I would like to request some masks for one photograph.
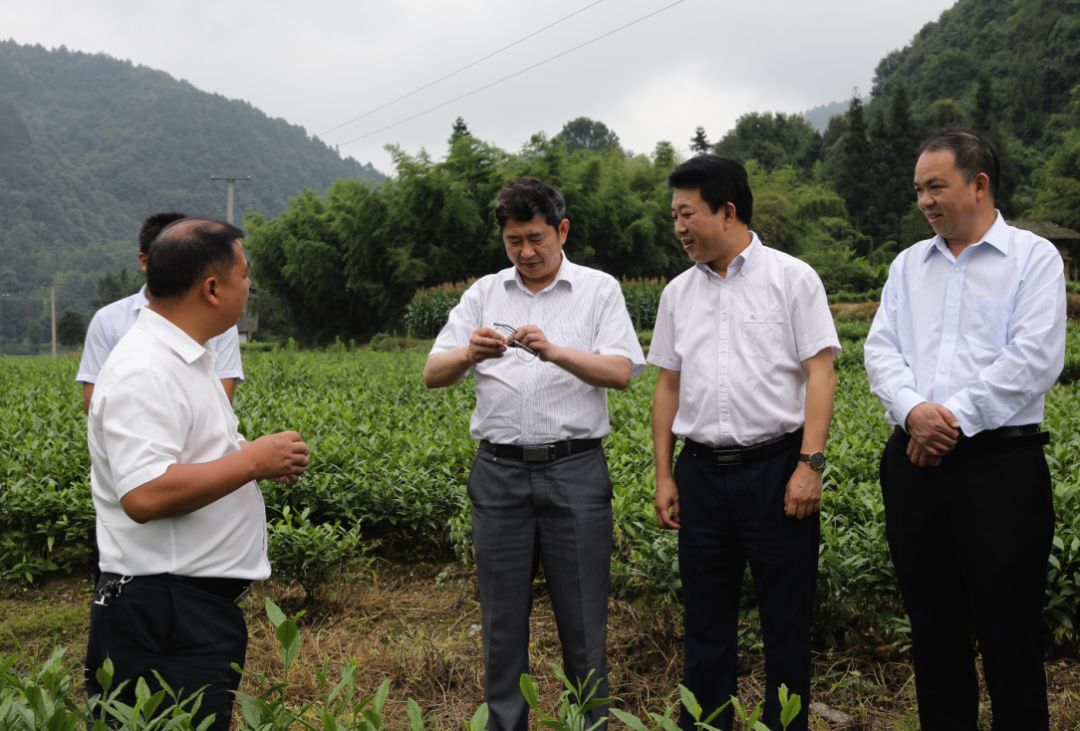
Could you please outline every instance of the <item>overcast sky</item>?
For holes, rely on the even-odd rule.
[[[606,123],[630,151],[649,153],[659,140],[669,140],[685,153],[695,126],[704,125],[710,140],[718,140],[743,113],[754,111],[799,112],[820,104],[848,99],[854,87],[868,94],[876,64],[887,52],[905,46],[925,23],[936,20],[955,0],[743,0],[549,0],[545,3],[486,0],[109,0],[0,0],[0,37],[23,43],[102,53],[164,71],[203,90],[247,101],[269,114],[300,125],[346,154],[392,174],[386,144],[396,144],[413,155],[423,148],[442,159],[453,120],[461,115],[475,136],[516,152],[536,131],[555,135],[566,121],[583,115]],[[344,126],[337,127],[573,14],[567,19],[450,78]],[[564,52],[560,57],[483,90],[479,89]],[[609,33],[577,51],[565,52]]]

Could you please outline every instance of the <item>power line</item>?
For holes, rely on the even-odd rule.
[[[339,147],[344,146],[387,130],[425,115],[483,91],[555,60],[628,28],[682,3],[687,0],[677,0],[659,9],[573,47],[461,95],[442,103],[374,130],[350,139],[337,145]]]
[[[429,88],[489,59],[575,16],[604,1],[605,0],[596,0],[587,5],[483,57],[465,65],[445,75],[381,105],[371,109],[347,121],[337,125],[319,134],[320,137],[373,114]]]

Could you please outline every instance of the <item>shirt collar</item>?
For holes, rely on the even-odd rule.
[[[194,362],[207,352],[205,348],[194,340],[180,328],[164,317],[148,308],[140,310],[136,325],[173,351],[184,361],[189,364]]]
[[[764,246],[754,231],[750,231],[751,241],[749,245],[733,259],[728,268],[727,278],[737,275],[745,275],[761,259]],[[710,277],[721,278],[707,263],[696,263],[696,267]]]
[[[562,260],[554,280],[541,291],[547,291],[557,286],[560,282],[564,282],[572,291],[574,282],[578,277],[578,266],[571,263],[566,254],[562,251]],[[528,289],[522,280],[515,265],[500,272],[502,284],[506,286],[511,283],[515,284],[524,291]]]
[[[1011,237],[1008,226],[999,210],[995,209],[995,221],[975,245],[986,243],[1005,255],[1009,254]],[[923,258],[924,262],[936,252],[943,254],[950,253],[944,239],[940,235],[936,235],[931,239]]]
[[[147,306],[149,302],[146,292],[146,287],[144,284],[137,293],[131,299],[131,303],[132,309],[137,310]]]

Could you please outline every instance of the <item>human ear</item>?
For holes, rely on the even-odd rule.
[[[218,299],[217,291],[219,284],[218,278],[214,276],[211,276],[204,279],[202,283],[201,290],[203,297],[212,304],[218,304]]]

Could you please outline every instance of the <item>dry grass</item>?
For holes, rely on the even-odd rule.
[[[413,697],[428,714],[433,728],[459,728],[482,701],[482,662],[478,607],[473,572],[456,564],[438,562],[406,564],[381,562],[343,577],[326,591],[324,604],[301,617],[303,648],[289,679],[297,704],[321,696],[314,670],[325,667],[335,679],[344,660],[358,661],[357,685],[365,694],[390,679],[392,690],[385,711],[389,728],[405,728],[405,699]],[[868,651],[866,655],[822,651],[815,659],[815,706],[812,729],[858,731],[917,728],[912,670],[902,658]],[[681,669],[680,608],[672,602],[631,603],[613,600],[610,607],[609,652],[611,692],[621,698],[620,707],[636,714],[663,710],[676,701]],[[16,654],[30,665],[47,657],[56,645],[67,647],[69,664],[76,669],[83,655],[90,588],[88,578],[65,578],[31,590],[17,590],[0,599],[0,654]],[[262,611],[263,596],[272,596],[291,614],[302,609],[302,591],[270,582],[258,588],[246,605],[251,638],[247,666],[276,678],[280,676],[277,643]],[[547,666],[562,662],[553,617],[543,589],[538,587],[532,621],[531,665],[546,705],[551,708],[559,689]],[[1080,666],[1074,660],[1058,660],[1047,664],[1054,729],[1080,729]],[[761,698],[763,678],[760,656],[747,653],[745,673],[740,677],[740,696],[753,702]],[[256,690],[245,680],[245,691]]]

